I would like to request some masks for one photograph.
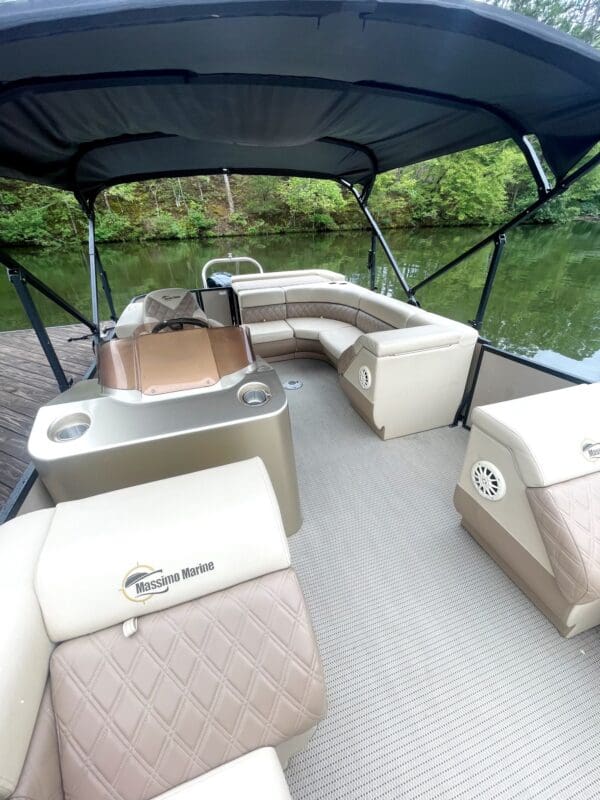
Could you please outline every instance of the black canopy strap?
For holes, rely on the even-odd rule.
[[[349,182],[342,179],[340,183],[352,193],[369,224],[372,231],[372,242],[369,257],[369,264],[373,263],[375,240],[379,242],[394,272],[407,296],[408,302],[414,305],[420,305],[416,297],[416,292],[424,286],[440,277],[483,248],[495,244],[476,315],[471,324],[479,330],[481,328],[497,271],[506,241],[507,232],[516,227],[531,216],[548,202],[565,192],[573,184],[600,164],[600,152],[593,156],[584,164],[553,187],[549,186],[543,168],[531,143],[527,142],[532,154],[532,161],[538,166],[540,181],[538,185],[539,193],[538,199],[498,229],[457,257],[412,287],[408,283],[381,231],[368,207],[368,200],[374,184],[374,180],[367,183],[361,192]],[[370,281],[373,283],[373,273]]]
[[[431,274],[409,289],[409,294],[412,298],[424,286],[440,277],[483,248],[501,240],[510,231],[529,218],[547,203],[564,193],[568,188],[587,174],[600,164],[600,152],[598,152],[580,167],[573,171],[513,218],[460,255]]]
[[[372,214],[364,197],[364,193],[359,192],[357,188],[352,184],[342,179],[340,183],[351,192],[368,222],[372,231],[373,235],[379,242],[396,276],[407,296],[409,303],[419,306],[418,302],[411,292],[410,287],[404,275],[400,269],[394,256],[382,232]]]
[[[55,377],[60,391],[66,391],[72,383],[67,378],[30,291],[29,287],[33,288],[75,319],[86,326],[94,336],[98,333],[97,326],[65,299],[28,270],[13,257],[4,251],[0,250],[0,262],[6,267],[8,278],[15,288]]]

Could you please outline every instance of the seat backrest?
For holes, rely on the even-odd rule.
[[[254,289],[283,288],[298,285],[319,283],[324,284],[347,281],[344,275],[329,270],[317,269],[307,269],[303,270],[294,270],[270,272],[261,274],[249,274],[235,275],[231,277],[232,286],[236,292]]]
[[[15,624],[0,629],[0,649],[4,663],[0,685],[0,798],[27,797],[33,800],[106,800],[148,800],[260,747],[275,747],[311,729],[325,712],[322,668],[299,585],[290,564],[287,542],[273,489],[261,459],[252,460],[91,497],[15,519],[0,529],[0,559],[10,555],[12,567],[20,577],[18,585],[0,585],[0,601],[14,610]]]
[[[246,323],[273,321],[285,319],[287,314],[285,302],[285,291],[281,288],[257,288],[245,290],[238,292],[238,298],[242,321]]]
[[[208,319],[206,315],[200,308],[196,297],[191,291],[180,288],[169,288],[150,291],[143,299],[143,324],[153,323],[181,317],[198,317]]]

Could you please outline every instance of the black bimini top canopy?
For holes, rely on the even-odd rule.
[[[538,136],[546,161],[560,180],[600,138],[600,54],[576,40],[530,20],[483,4],[446,0],[401,1],[242,0],[217,2],[173,0],[20,0],[0,4],[0,176],[23,179],[72,190],[88,200],[108,184],[160,176],[230,172],[324,177],[365,184],[382,171],[506,138],[513,138],[525,149],[524,134]]]

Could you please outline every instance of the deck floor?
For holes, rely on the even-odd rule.
[[[57,383],[33,330],[0,332],[0,508],[4,503],[28,464],[27,441],[37,409],[59,393]],[[88,330],[82,325],[68,325],[48,328],[49,335],[68,378],[79,379],[85,374],[93,358],[91,341],[68,342],[68,337],[84,335]]]
[[[596,629],[566,641],[461,527],[451,499],[463,459],[468,434],[462,429],[441,429],[386,442],[380,441],[354,412],[341,391],[335,371],[320,361],[288,361],[275,365],[282,379],[300,378],[304,388],[288,392],[304,520],[301,530],[290,539],[292,561],[303,587],[319,643],[325,669],[329,711],[306,750],[292,759],[286,772],[294,800],[371,800],[404,798],[430,800],[600,798],[600,638]]]

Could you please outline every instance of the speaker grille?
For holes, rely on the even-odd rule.
[[[493,501],[497,501],[503,498],[506,492],[506,486],[504,478],[499,469],[493,464],[487,461],[476,461],[471,470],[471,476],[472,482],[479,495],[488,500]]]
[[[368,389],[371,385],[371,374],[369,368],[365,366],[361,366],[359,369],[359,383],[362,389]]]

